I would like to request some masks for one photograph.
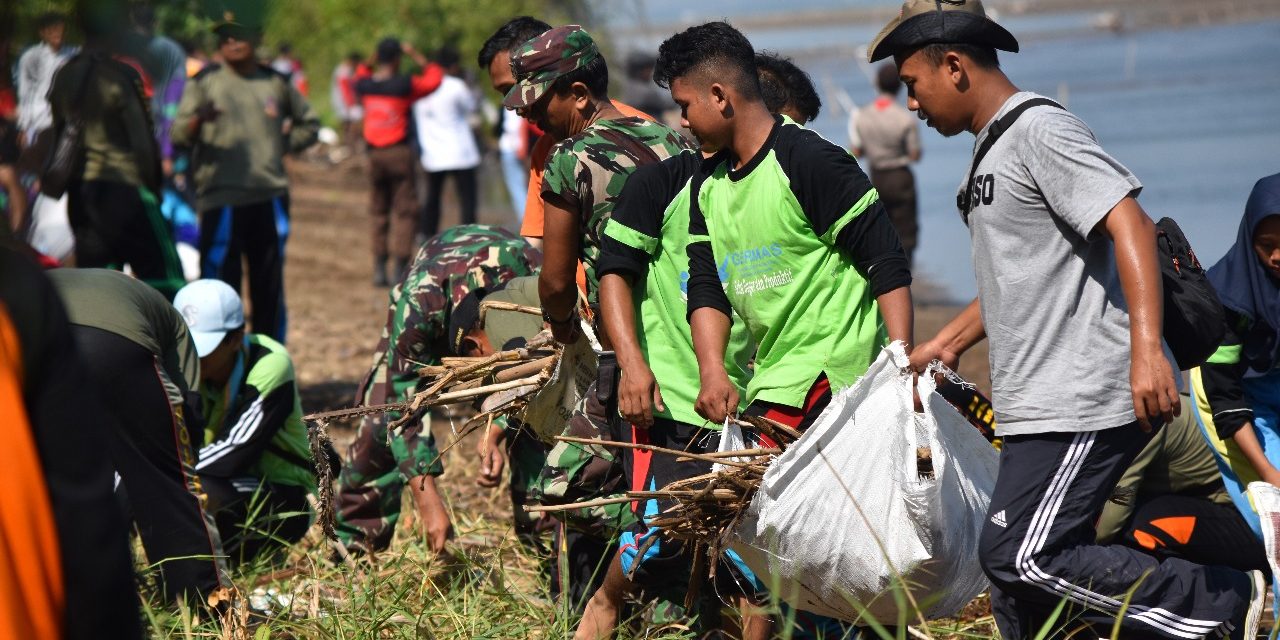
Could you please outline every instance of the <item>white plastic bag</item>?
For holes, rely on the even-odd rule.
[[[41,193],[36,199],[32,208],[32,217],[27,236],[28,243],[40,253],[63,262],[72,256],[75,244],[73,232],[69,222],[66,195],[54,200]]]
[[[982,436],[937,393],[931,374],[919,378],[919,392],[926,411],[918,415],[913,409],[912,378],[904,348],[897,342],[884,350],[862,379],[836,396],[814,425],[771,464],[731,546],[772,591],[797,608],[836,618],[856,620],[862,612],[855,602],[883,624],[898,624],[899,604],[890,591],[906,583],[925,617],[950,616],[988,587],[978,563],[977,546],[997,472],[997,454]],[[917,471],[917,447],[931,448],[933,477],[921,477]]]

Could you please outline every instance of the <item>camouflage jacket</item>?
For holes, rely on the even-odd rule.
[[[387,320],[369,373],[359,392],[362,404],[372,405],[406,401],[420,382],[415,369],[425,365],[439,364],[440,358],[448,354],[447,336],[450,309],[475,288],[492,288],[514,278],[533,274],[541,261],[541,255],[522,238],[502,228],[488,225],[460,225],[449,229],[423,243],[403,280],[391,290]]]
[[[596,266],[600,256],[600,241],[605,226],[627,179],[637,167],[660,161],[692,147],[676,131],[660,123],[637,117],[597,120],[578,134],[562,141],[553,147],[547,159],[541,194],[542,200],[578,213],[581,232],[580,258],[584,264],[587,276],[588,300],[595,302],[598,296],[598,278]]]

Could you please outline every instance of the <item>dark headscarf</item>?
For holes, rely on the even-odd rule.
[[[1280,173],[1260,179],[1255,185],[1247,202],[1236,241],[1223,258],[1208,271],[1208,277],[1225,307],[1250,318],[1255,322],[1265,323],[1274,331],[1280,331],[1280,284],[1273,280],[1259,261],[1253,248],[1253,236],[1260,222],[1270,215],[1280,215]]]

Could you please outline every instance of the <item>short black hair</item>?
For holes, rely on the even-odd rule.
[[[154,8],[147,4],[136,4],[131,9],[130,13],[132,21],[135,27],[148,30],[154,29],[156,21],[156,14]]]
[[[43,30],[56,25],[62,25],[66,24],[66,17],[61,13],[55,11],[51,11],[40,14],[36,19],[34,23],[37,31],[43,31]]]
[[[763,51],[757,55],[755,60],[758,72],[761,94],[769,111],[777,114],[790,104],[807,122],[816,118],[821,108],[821,100],[808,74],[796,65],[792,61],[773,52]]]
[[[879,91],[886,94],[895,95],[900,91],[902,85],[897,64],[890,62],[881,65],[877,70],[876,84]]]
[[[934,65],[941,64],[947,52],[954,52],[964,55],[972,60],[978,67],[986,69],[1000,69],[997,51],[994,47],[962,43],[934,43],[924,45],[916,49],[907,51],[902,56],[902,60],[918,51],[922,53]]]
[[[477,58],[477,64],[482,69],[487,69],[497,55],[501,52],[510,50],[551,29],[551,25],[539,19],[529,16],[521,16],[510,20],[497,29],[482,46]]]
[[[558,77],[552,84],[550,89],[558,94],[562,94],[566,91],[576,82],[583,82],[594,98],[606,98],[608,94],[609,75],[606,61],[602,55],[597,55],[594,59],[583,66]]]
[[[755,52],[750,42],[740,31],[723,21],[718,21],[695,26],[672,36],[661,44],[654,70],[654,81],[660,87],[669,88],[672,81],[707,66],[713,66],[717,77],[723,78],[746,97],[760,97],[760,87],[757,73]]]
[[[449,45],[445,45],[438,50],[436,56],[436,62],[442,66],[448,68],[458,64],[460,57],[458,50],[453,46]]]

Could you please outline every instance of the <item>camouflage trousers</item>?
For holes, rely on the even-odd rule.
[[[339,479],[335,529],[341,541],[348,546],[358,543],[374,551],[386,549],[391,541],[401,512],[402,496],[408,478],[420,475],[439,475],[444,471],[425,417],[423,423],[427,438],[419,437],[416,432],[388,433],[388,417],[384,416],[365,416],[350,448]],[[547,458],[547,446],[522,429],[511,429],[506,440],[510,472],[510,492],[517,536],[532,541],[540,522],[522,508]]]
[[[416,422],[414,428],[392,434],[387,425],[396,417],[388,414],[363,416],[354,441],[348,449],[345,463],[339,476],[339,487],[336,498],[335,529],[341,541],[348,546],[358,543],[373,551],[388,548],[400,515],[402,494],[407,479],[421,475],[442,475],[443,467],[431,433],[429,415]]]
[[[588,500],[621,496],[627,488],[620,452],[606,447],[558,441],[552,448],[530,497],[536,502],[546,505],[560,505]],[[563,435],[585,438],[618,441],[620,436],[616,404],[616,391],[619,369],[611,353],[600,357],[598,374],[570,418]],[[612,540],[636,523],[636,517],[629,502],[558,512],[554,515],[573,529]]]

